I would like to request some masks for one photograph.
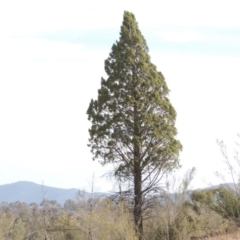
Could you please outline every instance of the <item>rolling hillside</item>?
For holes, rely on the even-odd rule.
[[[23,181],[13,183],[9,184],[0,185],[0,202],[5,202],[12,203],[10,202],[20,201],[25,202],[29,204],[33,202],[40,204],[42,202],[43,198],[50,200],[55,200],[62,205],[63,205],[66,200],[71,199],[75,200],[76,198],[76,194],[79,190],[74,188],[70,189],[65,189],[46,186],[42,186],[42,185],[31,182]],[[102,193],[94,193],[99,196],[104,194]],[[86,193],[86,197],[89,197],[89,193]]]

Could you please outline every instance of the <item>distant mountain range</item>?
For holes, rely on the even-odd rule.
[[[79,190],[74,188],[70,189],[65,189],[46,186],[42,186],[42,185],[31,182],[24,181],[20,181],[15,183],[9,184],[0,185],[0,202],[6,202],[10,203],[18,201],[25,202],[29,204],[33,202],[39,204],[42,202],[43,198],[46,199],[51,200],[55,200],[62,205],[66,202],[65,201],[69,199],[76,200],[76,195]],[[104,195],[104,193],[95,193],[96,196]],[[88,198],[90,194],[91,193],[85,193],[86,197]],[[110,195],[106,193],[105,195]]]
[[[51,200],[55,200],[63,206],[65,202],[70,199],[76,200],[76,195],[79,190],[75,188],[69,189],[65,189],[45,186],[31,182],[25,181],[20,181],[15,183],[9,184],[0,185],[0,202],[5,202],[12,203],[18,201],[25,202],[28,204],[35,202],[35,203],[40,204],[43,199]],[[105,196],[110,196],[110,193],[104,193],[98,192],[93,194],[98,197]],[[84,195],[87,200],[90,196],[90,193],[85,192]],[[227,184],[221,184],[223,185],[227,185],[233,188],[232,182]],[[205,189],[215,188],[219,187],[220,185],[210,187]],[[188,195],[191,194],[192,191],[188,191]],[[197,189],[200,190],[202,189]]]

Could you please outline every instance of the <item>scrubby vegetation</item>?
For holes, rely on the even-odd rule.
[[[40,205],[35,203],[27,204],[23,202],[6,203],[2,202],[0,206],[0,240],[6,240],[10,239],[17,240],[72,240],[76,239],[91,240],[136,240],[134,222],[132,211],[132,203],[128,198],[112,196],[110,197],[95,197],[93,192],[91,198],[86,198],[81,190],[76,195],[76,200],[67,200],[63,206],[52,200],[48,200],[44,199]],[[149,240],[180,240],[210,238],[216,239],[236,237],[239,224],[239,202],[238,195],[232,189],[227,186],[222,186],[216,189],[190,191],[189,186],[194,175],[195,169],[191,169],[185,176],[181,183],[177,180],[166,181],[165,187],[151,199],[147,203],[144,219],[144,239]],[[174,189],[174,193],[170,192]]]

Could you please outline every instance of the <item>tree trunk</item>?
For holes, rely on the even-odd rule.
[[[134,166],[135,170],[134,181],[134,218],[136,233],[138,237],[139,240],[142,240],[143,238],[143,231],[142,212],[142,183],[140,167],[140,163],[136,161],[135,160]]]
[[[138,237],[139,240],[143,240],[143,229],[142,210],[142,175],[141,168],[140,153],[140,149],[138,139],[140,137],[137,113],[137,107],[135,104],[134,109],[134,139],[135,137],[134,144],[134,220],[136,233]]]

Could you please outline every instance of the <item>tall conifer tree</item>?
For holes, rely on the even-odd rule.
[[[180,142],[175,137],[177,133],[175,126],[176,113],[168,98],[169,89],[161,72],[157,71],[156,66],[151,63],[146,42],[138,27],[138,25],[133,14],[129,12],[125,11],[120,33],[120,40],[113,44],[111,53],[105,63],[105,70],[108,76],[107,80],[102,78],[97,100],[91,100],[87,113],[88,117],[92,124],[89,130],[90,136],[89,145],[94,156],[103,165],[111,163],[115,166],[115,176],[124,180],[129,180],[132,184],[132,189],[127,189],[132,193],[134,218],[136,229],[139,239],[143,239],[143,215],[146,205],[146,201],[151,192],[156,191],[159,180],[165,173],[179,166],[179,153],[182,147]]]

